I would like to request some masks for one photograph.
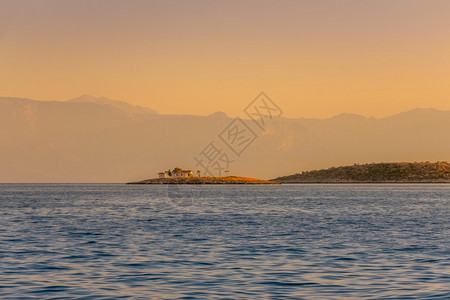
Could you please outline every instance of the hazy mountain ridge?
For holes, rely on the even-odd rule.
[[[68,100],[67,102],[82,103],[92,103],[104,105],[109,105],[115,107],[131,114],[158,114],[155,110],[149,108],[136,105],[133,105],[123,101],[109,99],[105,97],[94,97],[90,95],[82,95],[82,96]]]
[[[0,182],[126,182],[155,176],[157,172],[173,165],[178,165],[185,168],[195,168],[193,159],[212,139],[236,161],[231,166],[231,175],[236,175],[263,178],[272,178],[301,171],[347,164],[386,161],[444,161],[450,159],[450,112],[431,109],[418,109],[381,119],[367,118],[357,115],[343,114],[327,119],[300,118],[296,119],[281,118],[269,123],[264,131],[258,129],[252,121],[245,121],[259,137],[240,157],[232,156],[232,152],[215,137],[233,120],[222,113],[215,113],[209,116],[194,116],[160,115],[150,109],[142,111],[131,106],[109,102],[105,98],[81,99],[62,102],[52,101],[38,101],[16,98],[0,98]]]

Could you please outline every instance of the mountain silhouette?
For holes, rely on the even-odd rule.
[[[145,107],[130,104],[126,102],[122,101],[109,99],[104,97],[96,97],[89,95],[82,95],[82,96],[68,100],[67,102],[80,103],[93,103],[103,105],[107,105],[115,107],[131,114],[154,114],[158,113],[155,110]]]
[[[207,116],[175,115],[161,115],[150,109],[102,97],[98,98],[86,95],[67,101],[41,101],[19,98],[0,98],[0,182],[128,182],[156,176],[156,172],[177,166],[189,169],[197,169],[193,158],[212,140],[235,161],[230,166],[230,175],[254,177],[267,179],[303,171],[357,163],[411,161],[448,161],[450,150],[450,112],[433,109],[416,109],[385,118],[369,118],[352,114],[343,114],[325,119],[301,118],[277,118],[268,123],[263,131],[250,120],[242,119],[259,137],[238,157],[217,137],[233,119],[220,112]]]

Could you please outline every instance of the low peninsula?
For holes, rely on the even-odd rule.
[[[158,178],[147,179],[140,181],[127,183],[130,184],[278,184],[280,183],[265,180],[246,177],[230,176],[221,177],[201,176],[201,171],[197,170],[194,174],[194,170],[188,169],[186,170],[179,167],[175,167],[172,171],[171,169],[157,173]],[[229,169],[224,171],[228,173]]]
[[[278,184],[280,183],[265,180],[246,177],[229,176],[223,177],[196,177],[193,176],[189,177],[180,177],[160,178],[156,178],[133,182],[127,184],[259,184],[257,185],[266,184]]]
[[[450,163],[446,162],[399,162],[395,163],[383,163],[355,164],[351,166],[334,167],[327,169],[308,171],[287,176],[279,177],[271,180],[280,183],[450,183]]]

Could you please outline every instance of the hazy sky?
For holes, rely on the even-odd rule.
[[[450,0],[434,0],[312,1],[172,1],[168,0],[158,1],[32,0],[28,1],[0,0],[0,96],[25,97],[42,100],[63,100],[86,94],[124,100],[156,109],[159,113],[192,114],[206,115],[221,110],[235,117],[262,90],[274,99],[289,117],[327,117],[344,111],[380,117],[417,107],[431,107],[450,110]]]

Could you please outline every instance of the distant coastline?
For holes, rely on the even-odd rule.
[[[437,162],[433,163],[429,162],[400,162],[396,163],[384,163],[356,164],[349,166],[335,167],[327,169],[308,171],[304,172],[272,179],[272,181],[280,183],[320,183],[337,184],[372,183],[377,184],[388,183],[392,184],[399,183],[450,183],[450,164],[447,162]]]
[[[140,181],[126,183],[129,184],[251,184],[255,185],[280,184],[276,182],[260,179],[246,177],[230,176],[226,177],[189,177],[185,178],[181,177],[167,178],[158,178],[148,179]]]

